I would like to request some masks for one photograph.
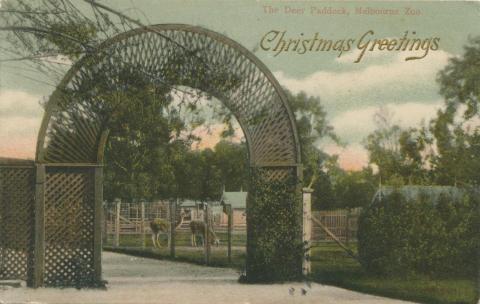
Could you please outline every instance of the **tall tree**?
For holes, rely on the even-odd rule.
[[[215,156],[215,160],[216,167],[221,171],[221,178],[224,183],[225,191],[240,191],[242,188],[245,192],[248,188],[248,157],[245,143],[235,143],[223,140],[222,140],[216,144],[214,148]]]
[[[425,165],[426,158],[425,151],[427,146],[424,128],[417,129],[413,128],[404,129],[394,122],[394,113],[386,108],[380,108],[374,115],[374,120],[377,127],[375,131],[368,135],[365,140],[365,146],[369,155],[369,162],[377,166],[378,170],[378,176],[381,182],[385,184],[401,182],[403,184],[424,184],[429,182],[428,170]]]
[[[480,91],[480,37],[470,39],[466,46],[463,56],[451,58],[445,68],[438,73],[437,81],[440,86],[440,92],[445,98],[444,107],[438,111],[436,117],[430,121],[428,126],[421,126],[404,130],[395,125],[389,124],[392,119],[381,119],[387,123],[378,126],[376,131],[369,135],[366,141],[366,147],[369,152],[370,162],[377,165],[382,180],[395,179],[401,178],[404,183],[428,183],[459,186],[468,185],[478,185],[480,181],[480,159],[479,155],[480,129],[479,97]]]
[[[323,168],[324,162],[328,160],[329,156],[318,148],[321,140],[327,137],[340,144],[339,137],[335,134],[332,126],[328,124],[327,118],[327,114],[323,107],[319,97],[309,96],[305,93],[301,92],[295,95],[286,89],[288,103],[295,117],[302,155],[302,163],[304,167],[304,185],[311,188],[315,182],[319,177]]]
[[[113,111],[106,113],[107,120],[105,128],[109,130],[109,136],[106,147],[105,156],[105,180],[106,198],[112,199],[118,196],[128,200],[173,198],[185,195],[181,188],[185,184],[182,173],[174,169],[174,164],[180,165],[179,162],[184,161],[185,156],[189,151],[192,140],[189,136],[181,136],[181,134],[189,129],[186,122],[182,117],[183,111],[177,110],[183,106],[175,101],[169,88],[165,86],[156,86],[141,75],[130,74],[124,84],[128,84],[128,89],[124,90]]]
[[[433,143],[436,147],[435,152],[432,156],[432,162],[435,172],[436,183],[456,185],[478,185],[480,181],[480,161],[478,144],[480,133],[479,114],[480,90],[480,37],[470,39],[464,50],[463,56],[451,58],[445,68],[439,73],[437,80],[440,86],[440,93],[445,97],[445,108],[439,111],[436,118],[431,123],[430,130],[433,136]]]
[[[371,168],[367,167],[359,171],[346,171],[339,166],[337,156],[332,156],[325,162],[324,167],[313,186],[314,187],[312,208],[316,210],[336,209],[353,208],[366,206],[370,203],[377,186],[376,178],[373,173]]]
[[[398,125],[393,123],[393,117],[394,115],[388,108],[382,107],[375,113],[373,118],[377,129],[372,133],[368,135],[365,141],[365,147],[368,151],[370,163],[375,164],[378,168],[379,176],[384,182],[394,175],[399,173],[401,168],[401,157],[399,141],[402,130]]]

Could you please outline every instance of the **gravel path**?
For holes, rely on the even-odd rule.
[[[36,290],[25,288],[11,288],[3,287],[0,291],[0,304],[26,303],[33,304],[56,303],[83,303],[130,303],[135,304],[150,303],[175,304],[179,303],[208,304],[224,303],[233,304],[245,304],[264,303],[279,304],[284,303],[347,304],[352,303],[393,304],[408,303],[401,301],[388,299],[349,291],[339,288],[315,284],[308,288],[301,283],[262,285],[246,285],[237,283],[238,273],[232,269],[205,267],[190,264],[133,257],[104,251],[103,256],[104,278],[109,281],[107,290],[88,290],[40,288]],[[300,293],[301,288],[307,288],[306,296]],[[289,291],[292,288],[296,289],[292,296]]]

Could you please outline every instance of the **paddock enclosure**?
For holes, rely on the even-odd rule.
[[[148,248],[153,246],[150,240],[151,236],[150,221],[157,219],[169,220],[170,216],[170,202],[104,202],[103,245],[115,247],[129,247]],[[311,215],[321,221],[341,242],[357,242],[358,221],[361,211],[361,207],[349,210],[343,209],[334,210],[312,211]],[[184,206],[181,201],[176,208],[178,212],[181,208],[186,210],[186,216],[182,223],[176,230],[175,234],[177,237],[176,246],[190,246],[190,237],[191,231],[189,226],[190,220],[204,220],[203,211],[198,206]],[[228,231],[229,227],[228,216],[224,214],[221,206],[212,206],[211,211],[212,226],[220,241],[220,247],[228,246]],[[237,219],[231,222],[232,246],[239,247],[246,247],[247,226],[241,217],[244,210],[239,210]],[[311,241],[313,246],[326,242],[333,242],[333,239],[315,222],[311,222]],[[168,232],[162,234],[162,246],[168,247]]]
[[[236,209],[236,219],[229,204],[224,209],[220,203],[210,202],[208,209],[209,226],[214,232],[216,237],[221,243],[208,246],[202,241],[195,245],[191,243],[192,232],[190,226],[190,221],[200,221],[205,222],[205,210],[202,203],[189,201],[183,202],[162,201],[150,202],[145,201],[137,202],[125,202],[118,201],[104,203],[103,245],[106,250],[143,256],[164,257],[209,265],[222,266],[241,267],[241,261],[245,260],[247,237],[246,223],[244,219],[244,209]],[[307,215],[304,219],[304,225],[306,229],[303,240],[309,242],[310,248],[324,248],[331,245],[347,246],[350,250],[350,246],[356,247],[358,224],[358,218],[361,212],[361,208],[332,210],[314,211]],[[176,230],[161,231],[160,236],[160,247],[153,245],[150,222],[158,219],[169,221],[172,217],[172,211],[176,214]],[[304,272],[308,273],[310,269],[305,259]],[[180,223],[179,218],[180,213],[184,214]],[[312,251],[308,250],[307,254],[315,258],[311,255]]]
[[[247,142],[252,181],[255,185],[247,201],[247,277],[253,281],[265,274],[276,270],[278,264],[291,265],[277,279],[298,278],[302,272],[302,247],[292,254],[284,254],[285,248],[293,239],[301,243],[302,236],[300,147],[294,118],[281,87],[266,66],[245,48],[227,37],[199,27],[179,24],[164,24],[144,27],[122,33],[106,41],[98,48],[78,60],[69,71],[48,100],[39,133],[35,161],[0,159],[0,255],[1,259],[0,278],[5,279],[26,279],[29,286],[96,286],[102,284],[101,265],[103,206],[103,169],[104,149],[108,139],[108,122],[118,106],[114,97],[129,90],[129,75],[140,75],[155,85],[169,87],[184,86],[209,94],[222,102],[235,117],[241,126]],[[271,184],[283,191],[274,201],[265,201]],[[268,220],[254,215],[260,212],[271,214]],[[275,233],[277,227],[291,227],[283,233]],[[268,249],[260,245],[266,242],[272,245]]]

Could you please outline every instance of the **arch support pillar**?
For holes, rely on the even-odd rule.
[[[294,166],[267,166],[251,168],[251,181],[247,203],[247,245],[246,278],[247,282],[269,282],[295,280],[302,278],[303,243],[302,238],[302,207],[300,186],[301,182],[301,165]]]
[[[46,169],[44,164],[37,164],[36,167],[35,201],[35,221],[34,228],[35,226],[34,247],[34,260],[33,283],[32,285],[35,289],[44,285],[45,254],[45,195]]]
[[[101,274],[101,231],[103,187],[102,178],[102,166],[95,164],[36,164],[35,221],[35,238],[33,287],[99,287],[103,286]]]
[[[96,285],[103,286],[102,273],[102,221],[104,217],[103,212],[103,166],[99,166],[94,168],[94,211],[94,236],[93,261],[94,281]]]

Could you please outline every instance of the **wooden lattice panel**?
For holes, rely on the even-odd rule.
[[[246,49],[224,36],[196,27],[180,25],[159,25],[146,29],[139,29],[124,33],[104,43],[98,52],[81,60],[67,75],[50,100],[39,138],[39,153],[38,157],[39,161],[62,163],[97,163],[102,142],[101,138],[108,126],[106,123],[118,107],[114,95],[123,93],[132,84],[128,82],[137,77],[147,77],[152,84],[169,87],[186,86],[205,92],[221,100],[237,119],[242,127],[249,144],[251,161],[254,165],[275,164],[294,164],[299,163],[298,143],[293,116],[288,108],[286,99],[279,85],[265,66]]]
[[[94,281],[94,266],[93,262],[94,242],[94,182],[93,169],[83,168],[48,168],[46,178],[45,205],[45,286],[92,286]]]
[[[34,201],[35,171],[33,167],[0,167],[0,280],[11,279],[16,279],[27,280],[32,269],[33,250],[34,216]]]
[[[256,169],[257,174],[259,174],[259,177],[263,180],[269,182],[284,182],[290,179],[294,178],[295,181],[296,177],[296,168],[294,167],[267,167],[265,168],[260,168]]]

